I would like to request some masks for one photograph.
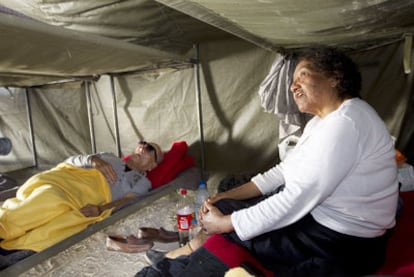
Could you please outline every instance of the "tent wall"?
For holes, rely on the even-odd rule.
[[[201,99],[205,139],[206,167],[208,173],[219,173],[255,171],[268,167],[277,157],[277,133],[278,125],[274,115],[263,112],[256,90],[267,73],[273,59],[277,54],[271,53],[240,40],[228,40],[200,45],[201,91]],[[193,67],[185,70],[164,72],[153,72],[137,75],[131,75],[115,78],[115,87],[118,103],[118,118],[120,125],[122,151],[124,155],[132,150],[139,139],[158,141],[166,151],[173,141],[184,140],[189,144],[190,152],[196,159],[198,164],[201,164],[195,79]],[[97,149],[115,151],[115,136],[112,124],[113,120],[109,77],[100,79],[91,89],[93,97],[94,119],[97,137]]]
[[[31,146],[29,128],[26,107],[25,89],[11,89],[7,90],[2,88],[0,95],[0,137],[8,137],[12,142],[13,147],[11,152],[5,156],[0,156],[0,160],[1,172],[8,171],[22,167],[33,166],[33,161],[31,151]]]
[[[30,100],[35,144],[38,156],[39,165],[46,166],[53,164],[74,153],[90,152],[88,126],[87,122],[86,105],[84,94],[80,83],[75,83],[72,87],[36,88],[30,88],[28,93]],[[25,89],[10,89],[10,93],[2,93],[0,105],[1,123],[0,128],[2,136],[8,137],[12,140],[13,148],[11,153],[6,156],[0,156],[1,160],[1,172],[9,171],[27,167],[33,166],[33,159],[32,144],[29,129],[28,115],[26,107]]]
[[[403,151],[411,163],[414,161],[413,140],[413,132],[414,126],[413,121],[413,106],[414,92],[413,73],[407,74],[404,73],[403,60],[404,51],[402,42],[370,51],[362,52],[355,56],[355,60],[359,63],[362,69],[364,85],[363,88],[363,96],[378,112],[385,122],[392,135],[397,139],[396,146],[399,150]],[[414,60],[411,58],[411,68],[414,68]]]
[[[268,168],[277,161],[278,121],[275,115],[264,112],[258,96],[258,88],[277,55],[242,40],[235,39],[200,44],[201,89],[206,161],[206,169],[215,185],[224,174],[246,172],[257,172]],[[200,153],[194,70],[188,69],[120,76],[114,78],[122,154],[126,154],[133,150],[138,140],[158,141],[164,150],[168,150],[173,141],[184,140],[189,144],[191,153],[200,165]],[[31,92],[36,143],[40,164],[51,164],[61,161],[69,155],[91,152],[91,148],[86,105],[85,89],[79,82],[72,86],[35,88]],[[412,116],[409,104],[413,93],[412,75],[404,74],[402,63],[403,48],[400,42],[388,46],[353,54],[363,73],[363,97],[374,106],[386,123],[392,135],[398,138],[397,145],[401,150],[410,149],[413,125],[406,122]],[[26,114],[22,89],[14,89],[12,96],[5,93],[1,94],[0,127],[3,136],[11,137],[14,145],[12,153],[7,156],[0,156],[0,172],[9,171],[11,163],[14,167],[30,163],[31,156]],[[109,151],[116,154],[111,85],[109,76],[104,76],[90,86],[97,151]],[[11,162],[18,159],[22,164]],[[406,153],[412,159],[412,153]]]

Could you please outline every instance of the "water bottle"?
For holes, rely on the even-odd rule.
[[[202,180],[199,182],[199,186],[195,193],[194,212],[195,210],[195,218],[198,222],[198,216],[200,207],[209,196],[209,194],[207,190],[206,184],[204,180]]]
[[[180,189],[180,198],[177,204],[176,215],[177,213],[177,227],[179,235],[179,242],[180,246],[184,246],[189,240],[189,233],[192,219],[194,218],[194,207],[192,202],[190,198],[188,197],[186,189]]]
[[[189,239],[190,241],[196,237],[198,233],[201,228],[200,227],[197,223],[196,219],[194,217],[191,222],[189,233]]]

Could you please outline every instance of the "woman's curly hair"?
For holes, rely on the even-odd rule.
[[[337,89],[339,94],[338,96],[343,99],[349,97],[360,97],[361,84],[362,80],[361,75],[357,66],[347,55],[333,48],[327,47],[316,47],[314,48],[310,48],[302,52],[298,56],[298,62],[302,60],[306,60],[312,63],[314,69],[328,77],[334,78],[337,82]]]

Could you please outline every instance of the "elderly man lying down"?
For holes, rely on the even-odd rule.
[[[100,221],[109,216],[113,208],[120,206],[136,196],[147,193],[151,188],[151,183],[145,176],[146,172],[156,167],[163,160],[163,154],[159,146],[154,143],[140,142],[135,150],[126,161],[122,160],[110,153],[102,153],[85,156],[81,155],[71,157],[50,170],[34,175],[23,184],[16,193],[16,197],[6,200],[0,210],[0,236],[1,240],[0,247],[7,250],[18,249],[28,249],[38,252],[84,229],[90,224]]]

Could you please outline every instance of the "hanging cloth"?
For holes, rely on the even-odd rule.
[[[310,117],[305,114],[300,112],[293,98],[293,95],[290,90],[290,85],[292,82],[292,77],[296,64],[296,60],[292,57],[280,55],[274,62],[268,74],[261,84],[258,92],[261,100],[261,103],[265,110],[267,112],[276,114],[279,119],[279,142],[292,135],[299,137],[302,134],[304,126]]]

